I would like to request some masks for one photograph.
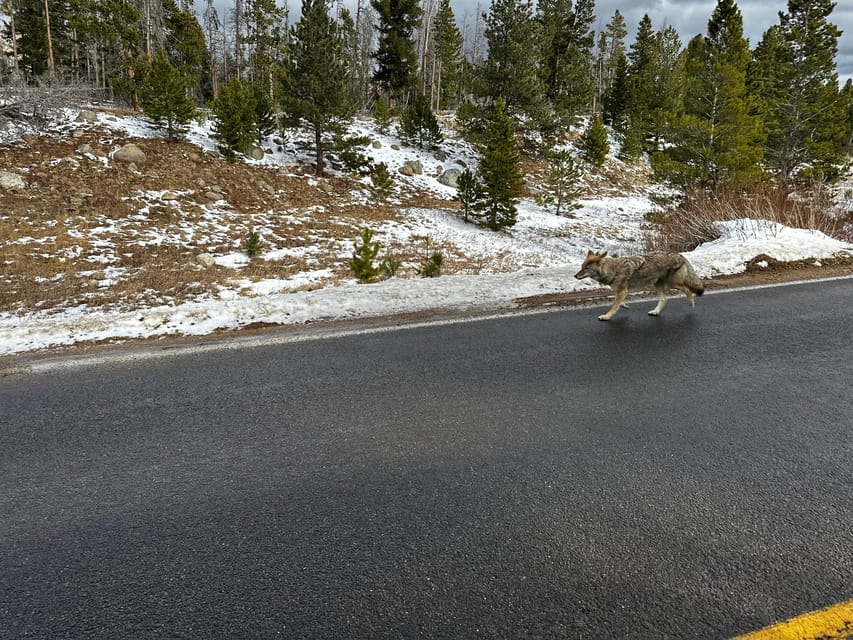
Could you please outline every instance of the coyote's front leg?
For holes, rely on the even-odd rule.
[[[627,289],[617,289],[614,301],[610,309],[605,314],[598,316],[598,320],[606,321],[610,319],[623,304],[627,296]]]

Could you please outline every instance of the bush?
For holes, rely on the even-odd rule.
[[[421,277],[437,277],[440,275],[444,260],[443,254],[439,251],[434,251],[431,255],[422,262],[418,272]]]
[[[768,185],[754,188],[750,191],[732,190],[713,193],[699,189],[688,192],[680,204],[664,214],[656,216],[657,229],[646,237],[646,248],[651,251],[689,251],[704,243],[712,241],[720,237],[715,222],[743,219],[749,219],[749,227],[744,227],[744,234],[748,236],[755,233],[762,224],[777,223],[790,227],[817,230],[829,236],[844,240],[843,226],[829,210],[827,197],[824,191],[818,190],[806,197],[791,193],[779,186]]]

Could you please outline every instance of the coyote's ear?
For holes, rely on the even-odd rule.
[[[608,252],[606,251],[602,253],[599,256],[598,255],[599,259],[603,258],[608,255],[607,254]]]

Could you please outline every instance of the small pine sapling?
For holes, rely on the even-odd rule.
[[[393,179],[387,165],[383,162],[374,165],[370,175],[374,192],[382,198],[386,198],[391,192],[393,185]]]
[[[434,251],[422,262],[418,272],[421,277],[437,277],[441,275],[441,272],[444,261],[443,253],[439,251]]]
[[[261,253],[263,248],[263,242],[261,236],[256,230],[252,230],[247,235],[244,241],[244,250],[249,258],[253,258]]]
[[[380,96],[373,105],[372,109],[372,113],[376,126],[380,133],[387,134],[392,120],[392,113],[390,105],[388,101],[384,96]]]
[[[609,150],[609,143],[607,135],[607,130],[602,120],[600,115],[596,115],[582,137],[581,142],[584,158],[591,164],[598,167],[604,164]]]
[[[400,136],[409,143],[416,144],[419,148],[431,150],[437,147],[443,141],[443,135],[437,119],[430,107],[429,100],[423,95],[418,95],[411,106],[405,109],[401,116],[399,130]]]
[[[360,242],[356,241],[351,259],[350,258],[349,265],[354,276],[362,283],[371,283],[376,281],[381,270],[374,263],[380,249],[380,243],[372,241],[373,233],[369,228],[363,228],[360,234]]]
[[[560,215],[565,212],[580,208],[581,205],[576,202],[584,193],[580,183],[582,176],[582,171],[580,163],[576,162],[574,156],[567,150],[563,149],[554,152],[551,157],[546,183],[546,191],[537,196],[537,200],[542,206],[553,207],[556,215]]]
[[[469,215],[476,207],[479,200],[482,196],[482,190],[481,185],[477,177],[470,169],[466,168],[459,176],[457,183],[457,191],[455,199],[460,202],[463,218],[465,222],[469,222]]]

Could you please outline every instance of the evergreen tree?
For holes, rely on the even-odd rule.
[[[761,174],[763,131],[761,119],[755,115],[758,106],[749,98],[745,75],[751,56],[743,34],[741,14],[733,0],[719,0],[708,24],[708,35],[704,38],[698,36],[691,41],[686,55],[685,68],[688,82],[683,102],[683,114],[675,113],[671,116],[666,148],[652,155],[652,160],[658,175],[684,185],[716,189],[722,184],[742,186],[755,182]]]
[[[537,43],[540,31],[534,19],[530,0],[492,0],[490,13],[486,16],[485,35],[488,45],[489,55],[482,68],[480,75],[479,95],[493,100],[500,98],[504,101],[505,109],[517,109],[540,121],[545,117],[545,92],[537,71]]]
[[[561,149],[551,153],[546,183],[546,191],[536,199],[545,206],[553,207],[556,215],[579,208],[581,205],[576,202],[584,193],[581,185],[582,171],[581,165],[577,162],[571,152],[565,149]]]
[[[641,157],[643,152],[643,140],[642,135],[638,127],[633,126],[630,121],[623,126],[621,145],[618,156],[620,160],[628,162],[634,161]]]
[[[437,71],[434,105],[436,109],[445,108],[450,104],[457,104],[461,99],[461,72],[463,37],[457,26],[455,16],[448,0],[440,0],[439,9],[435,17],[432,29]]]
[[[838,88],[836,60],[840,30],[828,20],[836,4],[829,0],[788,0],[787,12],[780,13],[780,24],[768,30],[756,51],[756,83],[762,87],[768,122],[767,162],[785,185],[791,184],[797,177],[831,179],[837,177],[845,138],[845,104]]]
[[[417,59],[412,32],[420,26],[422,11],[417,0],[372,0],[371,5],[376,12],[378,20],[377,29],[379,33],[376,53],[373,54],[377,66],[372,79],[377,82],[390,94],[392,100],[405,101],[416,82]]]
[[[187,96],[187,81],[176,68],[171,65],[165,51],[161,49],[157,53],[140,91],[140,104],[144,112],[158,126],[167,130],[168,140],[175,140],[186,132],[185,125],[195,116],[195,105]]]
[[[604,101],[615,83],[621,66],[625,75],[624,82],[627,76],[627,60],[624,41],[627,35],[627,29],[625,20],[620,11],[616,10],[610,21],[600,35],[596,63],[596,106]]]
[[[213,137],[219,142],[218,147],[221,153],[230,159],[234,158],[236,153],[248,153],[256,136],[257,128],[254,96],[250,87],[246,86],[238,79],[234,78],[222,87],[219,96],[211,105],[216,119],[213,129]]]
[[[643,139],[652,131],[652,114],[657,99],[656,92],[656,82],[658,63],[657,57],[658,53],[657,42],[651,19],[646,13],[639,23],[634,43],[630,45],[628,56],[627,100],[625,114],[631,121],[633,126],[638,128]]]
[[[285,19],[286,9],[279,8],[275,0],[252,0],[246,4],[245,19],[246,34],[244,41],[249,50],[248,62],[250,69],[250,76],[254,84],[263,88],[270,99],[273,95],[273,73],[274,67],[279,60],[282,41],[280,28]]]
[[[362,228],[360,235],[360,242],[356,241],[351,259],[350,258],[349,265],[354,275],[360,283],[371,283],[376,281],[380,274],[380,269],[374,262],[378,255],[380,248],[379,242],[373,241],[373,232],[368,228]]]
[[[616,61],[614,75],[612,83],[605,93],[603,99],[603,113],[607,123],[617,130],[623,130],[627,121],[627,114],[629,94],[628,64],[626,54],[622,51]]]
[[[17,50],[20,57],[19,68],[30,78],[42,76],[69,64],[70,42],[67,30],[67,16],[69,9],[67,0],[15,0],[14,5],[16,33],[18,37]],[[8,38],[12,35],[7,30]],[[48,31],[48,20],[50,27]]]
[[[482,185],[477,174],[476,174],[466,167],[459,176],[457,183],[457,190],[455,199],[460,202],[460,206],[463,213],[463,220],[467,223],[471,214],[478,208],[478,204],[483,195]]]
[[[430,108],[428,99],[423,94],[418,94],[410,107],[404,110],[400,119],[400,133],[402,138],[410,143],[417,144],[419,148],[426,148],[430,150],[440,144],[443,138],[440,126],[435,115]]]
[[[334,20],[329,16],[326,0],[303,0],[301,19],[292,29],[291,40],[292,56],[287,71],[281,104],[290,117],[305,120],[313,131],[316,175],[322,175],[324,167],[325,136],[340,129],[355,114],[356,98],[352,93],[344,41]]]
[[[846,125],[847,132],[845,146],[848,154],[853,152],[853,80],[848,79],[842,89],[841,95],[843,103],[847,105],[846,112],[847,112]]]
[[[195,14],[184,8],[179,8],[173,0],[162,0],[166,14],[166,45],[170,60],[174,66],[188,82],[190,86],[199,85],[207,62],[207,50],[203,31]]]
[[[392,114],[388,100],[384,96],[380,96],[375,102],[372,108],[372,114],[379,131],[384,134],[388,132],[392,118]]]
[[[274,111],[274,105],[268,94],[268,88],[263,84],[253,83],[250,87],[254,102],[254,129],[255,139],[258,145],[262,144],[265,138],[272,134],[276,129],[277,123]]]
[[[594,0],[577,0],[574,4],[569,0],[542,0],[539,4],[539,21],[541,25],[541,72],[547,95],[558,112],[571,120],[582,111],[589,109],[595,95],[595,86],[591,64],[594,41],[593,23],[595,19],[594,10]]]
[[[581,143],[584,159],[594,166],[601,166],[605,162],[609,149],[608,134],[600,115],[595,115],[581,139]]]
[[[521,158],[516,139],[514,125],[506,113],[503,99],[497,99],[493,116],[487,127],[486,134],[486,145],[481,150],[482,156],[478,173],[482,188],[482,198],[478,200],[474,215],[479,225],[494,230],[498,230],[513,226],[516,222],[517,211],[516,204],[522,193],[524,181],[521,165]]]

